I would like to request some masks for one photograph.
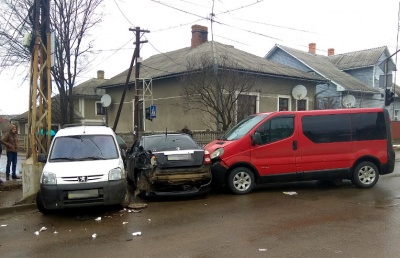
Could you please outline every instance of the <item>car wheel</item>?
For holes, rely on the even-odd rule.
[[[125,195],[120,205],[122,209],[125,208],[127,208],[129,205],[131,200],[130,199],[130,192],[127,186],[125,189]]]
[[[137,172],[135,176],[135,185],[134,183],[135,191],[135,196],[138,196],[142,198],[145,196],[145,192],[139,187],[141,182],[140,183],[141,179],[141,172]]]
[[[43,215],[47,215],[51,214],[51,210],[45,208],[41,197],[41,192],[39,191],[36,195],[36,202],[37,208]]]
[[[228,184],[229,188],[233,193],[238,194],[245,194],[250,193],[253,189],[255,185],[255,178],[253,173],[250,169],[242,167],[238,167],[240,168],[235,168],[229,175],[228,180]]]
[[[355,168],[353,174],[352,182],[358,187],[361,188],[369,188],[375,185],[377,182],[379,178],[379,172],[376,166],[371,162],[366,161],[359,163]]]

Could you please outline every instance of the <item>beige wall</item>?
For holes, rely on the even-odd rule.
[[[201,114],[197,111],[190,111],[184,110],[183,103],[181,96],[183,84],[179,79],[165,79],[161,80],[154,80],[152,84],[152,99],[148,98],[144,100],[144,107],[149,107],[151,104],[156,105],[157,112],[156,117],[153,121],[145,120],[145,131],[154,131],[162,132],[166,130],[171,131],[177,131],[181,129],[186,125],[192,130],[207,130],[205,129],[215,130],[215,123],[211,118]],[[269,112],[278,110],[278,96],[291,98],[291,110],[296,110],[296,101],[291,94],[294,87],[300,84],[307,88],[307,106],[309,110],[314,109],[315,83],[303,81],[281,78],[263,77],[258,84],[251,91],[259,96],[259,101],[258,112]],[[118,133],[133,133],[133,97],[134,99],[133,88],[127,91],[116,131]],[[112,103],[108,109],[108,126],[113,127],[123,91],[123,86],[114,88],[107,89],[107,94],[111,95]],[[204,117],[200,121],[199,117]]]

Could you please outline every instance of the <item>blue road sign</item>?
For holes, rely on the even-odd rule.
[[[152,118],[156,118],[156,106],[155,105],[151,105],[150,108],[150,117]]]

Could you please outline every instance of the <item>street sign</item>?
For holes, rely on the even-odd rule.
[[[156,106],[155,105],[151,105],[150,108],[150,117],[153,118],[151,119],[156,118]]]

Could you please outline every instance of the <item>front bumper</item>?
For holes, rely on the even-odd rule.
[[[45,185],[41,184],[40,188],[43,205],[47,209],[58,209],[82,207],[109,205],[121,204],[124,200],[127,189],[126,184],[126,180],[118,180],[114,181],[83,183],[59,185]],[[90,191],[99,193],[95,196],[95,195],[85,197],[83,196],[77,197],[75,193],[80,193]]]
[[[164,196],[190,196],[206,194],[211,190],[211,180],[212,178],[209,166],[204,165],[194,168],[184,168],[162,169],[156,167],[142,171],[146,184],[145,186],[141,185],[140,188],[146,191],[147,195]]]
[[[217,187],[222,187],[224,186],[226,181],[225,179],[228,168],[227,168],[221,164],[221,161],[216,161],[212,163],[211,169],[213,185]]]

